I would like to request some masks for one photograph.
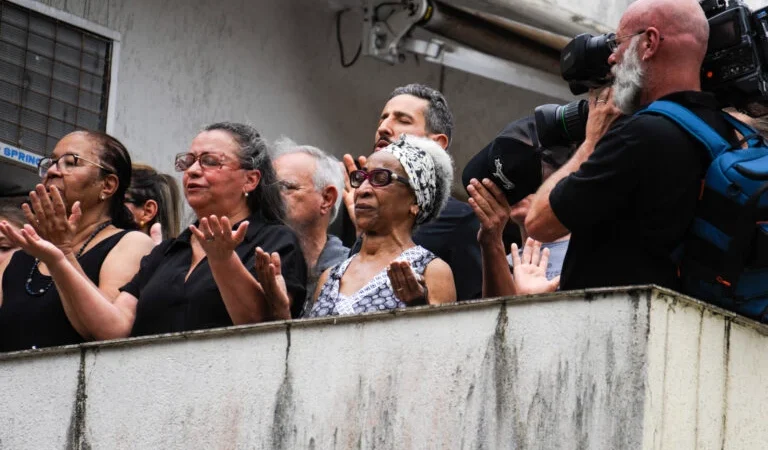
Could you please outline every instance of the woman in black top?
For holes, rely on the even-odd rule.
[[[284,215],[281,197],[264,141],[251,126],[229,123],[219,123],[208,126],[193,140],[190,151],[176,156],[176,169],[184,172],[183,181],[184,195],[200,221],[175,239],[163,242],[142,260],[140,269],[113,302],[68,264],[56,264],[52,269],[62,280],[61,287],[77,294],[68,305],[78,314],[94,338],[101,339],[190,330],[264,321],[274,317],[266,301],[263,287],[257,280],[254,266],[257,255],[282,260],[282,276],[280,280],[292,299],[304,299],[306,269],[297,238],[282,221]],[[57,261],[55,248],[43,241],[28,239],[24,244],[35,249],[42,257]],[[273,253],[269,255],[256,247],[261,247]]]
[[[60,288],[63,279],[55,274],[55,266],[65,264],[79,273],[84,272],[83,281],[100,289],[110,298],[116,297],[121,286],[127,282],[138,269],[141,258],[151,250],[152,242],[145,234],[125,231],[135,227],[132,217],[124,205],[124,195],[131,176],[131,160],[125,147],[113,137],[97,132],[79,131],[67,135],[58,142],[51,157],[40,160],[39,171],[44,181],[30,195],[30,203],[23,208],[29,223],[20,232],[3,220],[0,231],[23,248],[14,254],[3,275],[0,314],[0,352],[78,343],[92,336],[77,313],[69,305],[73,292]],[[56,256],[56,260],[47,258],[34,247],[26,244],[29,239],[45,243]]]

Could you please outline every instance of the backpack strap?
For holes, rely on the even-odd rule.
[[[685,130],[693,137],[700,141],[708,151],[711,160],[713,160],[721,154],[732,149],[732,145],[729,143],[710,126],[699,117],[688,109],[676,103],[666,100],[658,100],[653,102],[645,108],[635,113],[636,115],[643,114],[654,114],[661,115],[668,118],[676,123]],[[748,132],[744,136],[750,136],[754,134],[754,130]],[[747,127],[739,122],[740,126]],[[741,128],[737,128],[741,133]]]

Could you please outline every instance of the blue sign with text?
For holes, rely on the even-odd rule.
[[[0,156],[23,164],[35,168],[37,168],[39,162],[44,156],[29,151],[20,149],[10,145],[0,142],[0,147],[2,147],[2,152],[0,152]]]

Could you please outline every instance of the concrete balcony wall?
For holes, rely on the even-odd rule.
[[[0,448],[262,448],[266,449],[427,448],[557,448],[624,449],[765,448],[768,441],[767,417],[768,387],[760,382],[768,365],[766,328],[669,292],[648,288],[582,292],[417,309],[341,319],[298,321],[111,342],[0,356]]]

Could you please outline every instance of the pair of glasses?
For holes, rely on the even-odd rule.
[[[70,173],[74,168],[78,166],[78,161],[82,160],[83,161],[98,167],[110,173],[114,173],[114,170],[108,168],[98,163],[82,157],[76,154],[69,153],[63,155],[58,158],[45,157],[40,160],[38,164],[38,173],[41,178],[45,177],[51,167],[55,166],[63,173]]]
[[[411,188],[411,186],[407,178],[398,175],[387,169],[382,168],[369,171],[363,170],[355,170],[349,173],[350,185],[354,188],[359,188],[365,180],[368,180],[372,187],[382,187],[390,184],[393,180],[401,183]]]
[[[620,36],[617,36],[614,34],[606,40],[606,44],[611,53],[615,53],[618,49],[622,42],[626,39],[630,39],[637,36],[641,35],[647,31],[646,29],[634,33]]]
[[[223,167],[225,160],[224,156],[218,154],[205,152],[198,155],[186,152],[175,155],[175,161],[174,166],[176,171],[183,172],[187,170],[197,162],[199,161],[200,166],[204,169],[211,168],[219,168]]]

